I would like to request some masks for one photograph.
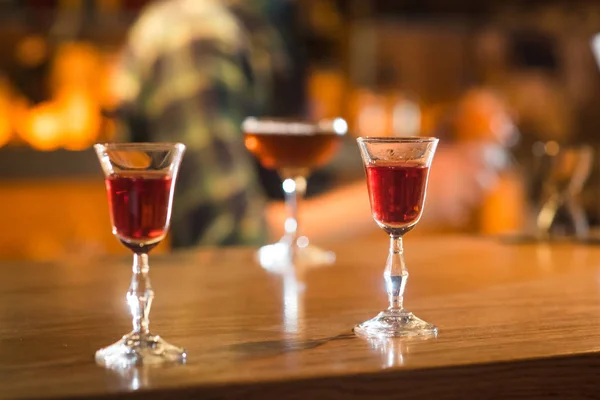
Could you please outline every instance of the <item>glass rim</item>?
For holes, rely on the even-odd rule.
[[[107,143],[98,143],[94,144],[94,148],[99,149],[111,150],[134,151],[167,151],[175,149],[180,150],[185,150],[186,146],[182,143],[178,142],[111,142]]]
[[[377,137],[365,136],[363,137],[359,137],[355,140],[360,143],[434,143],[439,141],[439,138],[435,137],[422,137],[418,136],[396,137],[390,137],[386,136],[382,137]]]
[[[314,118],[292,117],[284,117],[270,116],[249,116],[245,117],[243,121],[252,120],[259,122],[267,122],[274,121],[272,122],[292,123],[296,123],[317,124],[323,121],[332,121],[340,119],[345,119],[340,116],[323,118],[319,118],[313,119]]]
[[[345,119],[339,117],[316,119],[315,120],[290,117],[271,117],[267,116],[261,117],[257,117],[249,116],[244,119],[241,126],[244,134],[260,134],[265,135],[269,134],[290,135],[311,135],[330,134],[345,135],[348,131],[348,125]]]

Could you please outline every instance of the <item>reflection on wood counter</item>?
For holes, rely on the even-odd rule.
[[[129,258],[104,260],[80,265],[73,262],[50,264],[1,264],[0,297],[0,399],[85,398],[191,399],[196,398],[400,398],[404,399],[505,398],[591,398],[600,391],[596,372],[600,366],[600,268],[600,247],[567,244],[506,245],[492,239],[457,237],[417,237],[404,241],[410,277],[405,300],[408,309],[439,327],[439,338],[421,341],[386,340],[369,341],[353,336],[351,327],[377,313],[387,303],[381,276],[388,242],[382,233],[380,239],[332,245],[339,258],[335,266],[301,271],[287,277],[263,271],[254,262],[252,249],[218,249],[151,257],[151,276],[157,297],[152,311],[152,328],[170,341],[188,349],[188,365],[160,368],[140,368],[123,371],[106,370],[94,364],[94,350],[113,342],[130,327],[124,297],[130,279]]]

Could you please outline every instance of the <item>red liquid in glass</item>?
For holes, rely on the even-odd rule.
[[[390,228],[401,228],[409,226],[416,222],[421,215],[425,194],[428,171],[428,167],[420,166],[390,165],[370,165],[366,167],[367,181],[372,211],[376,221]]]
[[[154,175],[146,173],[116,174],[107,177],[105,181],[109,200],[109,205],[114,231],[122,240],[139,243],[148,242],[161,237],[166,233],[170,203],[172,177],[161,175]]]

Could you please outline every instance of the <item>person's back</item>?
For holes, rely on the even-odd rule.
[[[174,202],[171,228],[173,246],[253,244],[261,243],[266,237],[264,214],[265,203],[252,160],[244,147],[240,125],[245,116],[258,113],[267,92],[277,51],[268,48],[275,39],[259,12],[240,3],[211,0],[173,0],[150,4],[132,28],[113,82],[122,114],[130,123],[129,136],[120,139],[135,141],[169,142],[180,141],[188,147],[180,170]]]

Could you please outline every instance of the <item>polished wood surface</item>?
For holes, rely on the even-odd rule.
[[[352,326],[375,315],[387,303],[381,276],[388,243],[383,234],[376,239],[329,245],[338,255],[336,266],[299,271],[294,275],[283,276],[263,270],[254,263],[252,249],[206,250],[151,257],[151,276],[156,295],[151,317],[152,330],[189,351],[187,366],[109,370],[94,365],[94,350],[113,342],[130,329],[124,298],[130,275],[129,258],[82,262],[1,264],[0,289],[0,399],[75,398],[206,399],[211,398],[324,398],[333,399],[384,398],[419,399],[597,398],[600,388],[597,377],[600,359],[600,287],[600,246],[565,244],[508,245],[492,238],[406,236],[405,247],[410,276],[406,296],[406,307],[439,327],[439,338],[425,341],[369,341],[353,336]]]

